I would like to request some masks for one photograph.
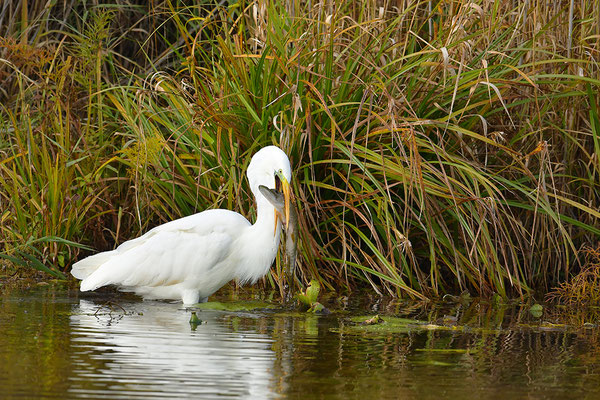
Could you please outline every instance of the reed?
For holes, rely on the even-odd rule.
[[[252,154],[265,144],[277,143],[289,154],[294,166],[294,190],[300,214],[300,279],[306,283],[315,278],[328,288],[349,289],[366,284],[379,293],[422,298],[467,290],[480,294],[523,295],[533,288],[546,289],[566,280],[581,267],[577,250],[598,240],[600,123],[598,116],[598,23],[598,1],[566,2],[557,9],[537,0],[521,3],[496,1],[454,2],[282,2],[261,0],[224,6],[166,1],[147,6],[93,7],[84,15],[82,2],[68,14],[73,23],[45,31],[38,24],[54,25],[53,10],[40,12],[37,23],[13,24],[37,35],[15,31],[3,33],[16,50],[47,51],[47,60],[39,66],[16,62],[1,53],[0,72],[8,84],[0,114],[0,198],[4,205],[0,245],[9,257],[30,255],[56,273],[64,272],[81,251],[72,241],[105,250],[162,222],[211,207],[226,207],[252,217],[252,199],[243,174]],[[277,285],[282,273],[280,260],[265,283]],[[141,30],[146,39],[132,43]]]

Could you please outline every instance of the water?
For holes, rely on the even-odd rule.
[[[494,399],[595,399],[600,398],[600,335],[597,326],[576,329],[566,325],[540,325],[540,321],[556,321],[560,318],[548,312],[541,320],[531,316],[524,307],[489,307],[483,303],[451,304],[433,307],[361,296],[338,300],[332,298],[326,304],[336,313],[326,316],[309,315],[283,310],[226,311],[204,310],[196,312],[203,323],[194,327],[189,324],[190,312],[178,304],[144,301],[114,293],[101,294],[91,298],[81,298],[76,290],[58,284],[24,289],[4,289],[0,297],[0,398],[85,398],[136,399],[211,398],[396,399],[458,399],[471,398]],[[369,332],[370,327],[352,324],[350,317],[358,314],[389,316],[396,315],[407,316],[443,326],[444,330],[414,326],[392,332]],[[220,301],[233,302],[230,293]]]

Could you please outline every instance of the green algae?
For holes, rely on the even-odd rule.
[[[406,332],[424,329],[428,322],[404,318],[387,316],[382,317],[378,316],[361,315],[349,318],[350,323],[346,326],[350,331],[372,333],[391,333]]]
[[[215,301],[195,304],[192,308],[203,310],[223,311],[236,312],[241,312],[254,311],[264,309],[274,309],[278,306],[270,303],[257,300],[251,300],[249,301],[239,301],[223,302]]]
[[[415,349],[415,351],[420,352],[434,353],[445,354],[472,354],[476,352],[478,351],[474,349],[461,349],[459,348],[455,349],[449,348],[451,349],[437,348],[417,348],[419,349]]]
[[[418,331],[425,331],[429,330],[434,331],[465,332],[473,332],[488,333],[499,332],[499,329],[492,329],[463,325],[459,325],[454,323],[446,324],[447,320],[443,319],[443,324],[439,324],[421,320],[400,317],[372,315],[360,315],[349,318],[350,323],[344,326],[347,332],[377,334],[404,333]]]

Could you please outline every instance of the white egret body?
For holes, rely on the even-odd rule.
[[[258,187],[262,185],[272,188],[276,188],[276,175],[280,180],[283,191],[288,197],[291,172],[289,160],[285,153],[276,146],[268,146],[257,152],[252,158],[247,171],[248,179],[257,204],[257,219],[253,225],[241,215],[233,211],[220,209],[208,210],[157,226],[140,237],[125,242],[115,249],[90,256],[74,264],[71,272],[74,277],[82,279],[80,291],[89,291],[108,285],[115,285],[121,290],[134,292],[146,298],[182,300],[185,305],[203,301],[233,278],[242,283],[253,283],[267,273],[276,255],[280,240],[281,224],[276,215],[274,207],[261,193]]]

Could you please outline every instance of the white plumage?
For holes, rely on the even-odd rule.
[[[90,291],[106,285],[116,285],[120,290],[131,291],[149,299],[181,299],[185,305],[203,301],[230,280],[235,279],[242,283],[253,283],[267,273],[276,255],[280,239],[281,224],[276,215],[273,205],[259,192],[258,185],[276,188],[276,175],[280,180],[283,191],[288,197],[291,172],[289,159],[279,147],[269,146],[260,150],[253,156],[247,171],[248,179],[257,204],[257,219],[253,225],[241,215],[235,212],[221,209],[209,210],[160,225],[140,237],[121,244],[117,249],[90,256],[74,264],[71,271],[73,276],[82,280],[80,291]]]

